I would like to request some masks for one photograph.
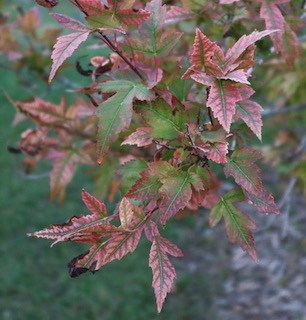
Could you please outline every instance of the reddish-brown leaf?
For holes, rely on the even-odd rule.
[[[127,25],[138,25],[143,22],[147,20],[151,15],[151,13],[146,11],[142,9],[137,10],[129,9],[120,9],[116,11],[115,16],[118,20]]]
[[[78,7],[80,7],[83,12],[87,15],[97,15],[105,10],[105,8],[102,1],[100,0],[78,0],[77,3]]]
[[[150,168],[140,173],[141,178],[136,181],[136,182],[130,189],[125,196],[129,198],[146,201],[148,199],[157,201],[158,200],[160,196],[158,191],[161,186],[161,181],[160,183],[159,178]]]
[[[66,59],[70,57],[79,46],[82,42],[86,41],[90,33],[88,30],[86,31],[81,31],[62,36],[58,38],[51,56],[53,63],[51,69],[51,70],[48,81],[50,83],[54,77],[56,72]]]
[[[143,210],[134,204],[130,203],[128,199],[125,196],[121,201],[119,208],[119,216],[121,224],[121,228],[129,230],[135,227],[135,222],[137,225],[137,221],[142,221],[144,217]]]
[[[161,201],[159,209],[160,215],[160,220],[163,225],[165,225],[167,220],[173,216],[180,210],[186,207],[191,198],[192,192],[190,181],[190,177],[188,172],[181,171],[177,171],[172,175],[160,179],[163,185],[159,190],[161,198]]]
[[[265,190],[263,190],[263,191],[256,195],[252,194],[248,192],[245,193],[247,198],[249,202],[255,206],[258,210],[258,211],[262,213],[268,214],[270,213],[279,214],[279,209],[275,202],[273,197],[271,193]]]
[[[156,227],[153,227],[154,232],[153,235],[153,241],[150,252],[149,261],[149,265],[152,269],[153,277],[152,285],[154,289],[156,300],[158,312],[161,312],[162,307],[164,302],[167,295],[172,289],[173,283],[176,278],[176,273],[175,269],[169,259],[167,254],[171,254],[172,256],[179,257],[183,256],[182,251],[174,244],[168,240],[160,236],[158,231]]]
[[[79,21],[68,16],[64,14],[53,13],[49,14],[59,23],[66,28],[71,29],[76,31],[80,31],[84,32],[89,31],[89,28],[85,25]]]
[[[108,263],[116,259],[119,260],[127,254],[133,252],[136,248],[138,244],[143,230],[144,224],[146,221],[146,217],[141,209],[135,205],[129,206],[129,208],[123,207],[129,202],[126,199],[121,207],[121,215],[120,219],[123,224],[120,228],[121,230],[125,226],[129,227],[124,231],[117,233],[113,234],[111,238],[107,240],[105,248],[104,264]]]
[[[205,146],[205,154],[207,157],[209,159],[217,163],[225,163],[227,162],[227,158],[226,156],[228,152],[228,143],[207,143]]]
[[[182,77],[183,78],[187,77],[195,71],[193,70],[203,71],[210,76],[223,76],[224,74],[216,60],[212,58],[215,56],[219,56],[217,57],[222,60],[224,57],[223,53],[220,47],[216,43],[211,41],[198,29],[196,29],[196,34],[193,46],[193,50],[191,56],[191,61],[192,65],[186,72]]]
[[[253,101],[249,100],[243,100],[239,102],[238,102],[236,106],[236,111],[235,118],[241,118],[255,134],[258,138],[260,141],[261,139],[261,130],[262,126],[261,111],[263,110],[261,106],[257,103]]]
[[[136,131],[129,135],[121,144],[122,145],[132,145],[134,144],[138,146],[139,147],[150,145],[152,144],[153,137],[152,136],[152,128],[150,127],[139,127],[141,128],[137,128]]]
[[[283,16],[279,8],[276,3],[269,0],[263,0],[262,3],[260,11],[260,17],[264,19],[265,20],[266,28],[271,30],[273,29],[277,29],[281,31],[281,32],[274,33],[270,35],[276,52],[280,52],[282,47],[282,34],[284,29],[285,21]]]
[[[52,159],[52,170],[50,176],[50,198],[52,202],[58,195],[61,201],[64,199],[66,186],[69,184],[73,177],[76,169],[76,163],[78,158],[73,150],[69,151],[64,151],[54,150],[54,152],[50,151],[48,157]]]
[[[240,56],[248,47],[252,45],[257,41],[266,36],[271,34],[275,34],[278,30],[265,30],[261,32],[255,31],[249,35],[243,35],[233,46],[233,47],[228,50],[225,57],[225,66],[228,66],[234,64]],[[274,29],[276,28],[272,28],[270,29]]]
[[[207,102],[207,106],[211,108],[213,114],[219,121],[221,125],[222,125],[226,132],[229,132],[233,117],[235,113],[236,109],[236,103],[241,100],[241,96],[239,90],[232,81],[228,81],[216,80],[211,87],[210,90]]]
[[[102,217],[106,217],[107,216],[107,212],[105,204],[101,202],[96,198],[95,197],[84,190],[82,192],[82,199],[87,208],[94,214],[99,215]]]
[[[282,56],[290,66],[294,66],[294,61],[300,56],[301,52],[301,48],[297,35],[286,23],[284,32],[282,36],[282,42],[283,44],[281,48],[281,52]]]
[[[245,148],[235,150],[229,158],[224,168],[224,171],[227,177],[229,176],[233,176],[237,184],[241,186],[247,191],[251,193],[256,195],[262,191],[262,183],[260,175],[260,171],[259,167],[254,162],[261,157],[260,153],[255,150]]]
[[[248,80],[247,79],[249,76],[249,74],[243,70],[241,69],[233,71],[232,71],[221,77],[218,78],[225,80],[229,80],[237,82],[244,84],[250,84]]]
[[[202,84],[206,86],[211,86],[214,84],[215,80],[215,78],[206,74],[205,72],[193,71],[190,67],[182,77],[184,79],[188,75],[188,71],[189,73],[191,78],[197,82]]]
[[[28,234],[30,236],[34,236],[40,238],[50,239],[54,240],[53,245],[59,242],[68,241],[77,241],[82,239],[82,237],[95,234],[100,237],[108,235],[117,228],[115,226],[107,225],[105,222],[105,218],[98,214],[99,213],[95,213],[90,215],[74,216],[68,220],[65,224],[56,224],[52,225],[48,228],[32,233]]]
[[[34,100],[30,102],[17,102],[16,104],[17,108],[34,122],[38,124],[49,125],[55,125],[61,123],[65,121],[65,102],[63,99],[61,104],[58,105],[45,101],[38,97],[34,97]]]
[[[167,11],[165,20],[165,24],[169,25],[170,24],[175,24],[188,19],[192,18],[194,15],[193,11],[181,7],[175,6],[170,6],[170,9]]]

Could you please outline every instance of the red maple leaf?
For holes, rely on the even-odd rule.
[[[174,267],[169,259],[168,254],[177,257],[183,256],[182,251],[174,244],[164,237],[160,236],[159,232],[155,223],[151,222],[151,233],[152,244],[150,252],[149,261],[149,265],[152,269],[153,277],[152,286],[153,286],[156,299],[158,313],[159,311],[160,313],[164,302],[167,295],[172,289],[173,283],[176,278],[176,272]]]

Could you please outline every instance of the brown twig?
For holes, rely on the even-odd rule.
[[[144,81],[144,77],[142,75],[138,70],[131,62],[128,58],[124,56],[122,52],[115,46],[109,38],[100,31],[98,31],[100,40],[102,40],[111,50],[112,51],[120,56],[121,58],[130,68],[142,81]],[[78,2],[78,0],[70,0],[70,2],[77,6],[81,12],[82,11],[85,15],[86,17],[88,16],[87,12],[83,10],[81,5]]]

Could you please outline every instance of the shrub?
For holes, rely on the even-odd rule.
[[[52,239],[53,243],[73,241],[90,245],[89,251],[72,259],[68,265],[71,277],[75,277],[87,271],[96,272],[104,265],[135,250],[142,236],[152,243],[149,260],[153,275],[153,286],[159,313],[176,277],[176,272],[168,256],[180,257],[184,254],[176,245],[161,235],[159,229],[180,213],[188,214],[203,208],[209,209],[208,220],[212,228],[223,219],[227,236],[231,243],[237,243],[257,262],[257,255],[253,235],[255,225],[249,216],[236,206],[237,202],[248,201],[262,213],[280,213],[271,193],[264,188],[259,167],[255,163],[267,149],[258,146],[252,137],[262,141],[262,108],[257,100],[277,102],[280,109],[276,123],[283,121],[282,110],[292,110],[284,105],[303,101],[303,85],[306,79],[299,37],[303,36],[301,16],[303,9],[299,1],[274,0],[246,1],[229,0],[211,1],[168,1],[164,5],[160,0],[144,1],[69,0],[70,4],[78,9],[81,14],[73,17],[60,13],[50,13],[62,27],[71,31],[59,37],[59,30],[40,31],[39,14],[37,8],[32,9],[10,22],[3,18],[1,31],[4,35],[0,47],[16,70],[29,70],[46,82],[49,54],[53,36],[58,37],[52,51],[52,65],[48,80],[50,84],[57,72],[68,66],[66,62],[81,44],[90,40],[105,55],[95,55],[88,59],[88,70],[77,59],[76,66],[80,78],[90,77],[90,83],[74,91],[82,96],[69,105],[64,95],[59,103],[52,103],[36,96],[30,100],[15,102],[17,110],[36,125],[23,132],[17,148],[10,147],[11,152],[21,152],[25,155],[24,164],[27,171],[33,170],[37,162],[46,159],[52,162],[50,177],[50,199],[64,201],[67,184],[71,182],[78,166],[83,164],[94,168],[93,182],[96,186],[95,196],[83,190],[81,197],[91,214],[74,216],[68,222],[29,234],[38,237]],[[299,159],[289,168],[305,183],[303,155],[302,138],[286,154]],[[51,9],[57,8],[58,1],[36,0],[38,4]],[[27,50],[21,50],[17,39],[30,38]],[[113,211],[107,210],[106,199],[119,203]],[[286,156],[271,156],[280,168]],[[224,188],[225,178],[230,180],[230,191]],[[90,54],[96,49],[89,45],[86,49]],[[296,122],[294,130],[299,131],[301,122]],[[273,113],[273,109],[265,109],[268,115]],[[254,89],[259,92],[253,100]],[[41,53],[43,44],[46,53]],[[283,128],[288,133],[292,128]]]

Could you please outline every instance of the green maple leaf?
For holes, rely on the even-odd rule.
[[[148,123],[152,129],[152,137],[159,139],[173,139],[177,138],[179,131],[184,131],[185,127],[184,125],[187,121],[186,116],[181,112],[176,112],[174,115],[174,112],[170,105],[160,97],[153,102],[149,104],[145,103],[141,104],[141,112],[145,119]]]
[[[214,206],[210,212],[209,217],[209,223],[211,227],[216,226],[219,221],[224,217],[226,231],[228,239],[232,243],[238,243],[241,247],[244,250],[256,261],[258,260],[252,230],[255,229],[255,224],[248,216],[243,213],[232,204],[236,202],[241,202],[245,197],[241,189],[234,189],[229,192],[221,198],[219,202]]]
[[[99,119],[98,126],[98,141],[97,145],[98,159],[98,163],[102,163],[104,157],[109,147],[110,143],[116,140],[120,132],[128,128],[130,125],[132,117],[132,104],[134,99],[143,100],[149,100],[153,98],[152,92],[143,84],[125,80],[120,80],[116,81],[110,81],[101,85],[100,88],[103,92],[117,92],[98,107],[97,114]]]

